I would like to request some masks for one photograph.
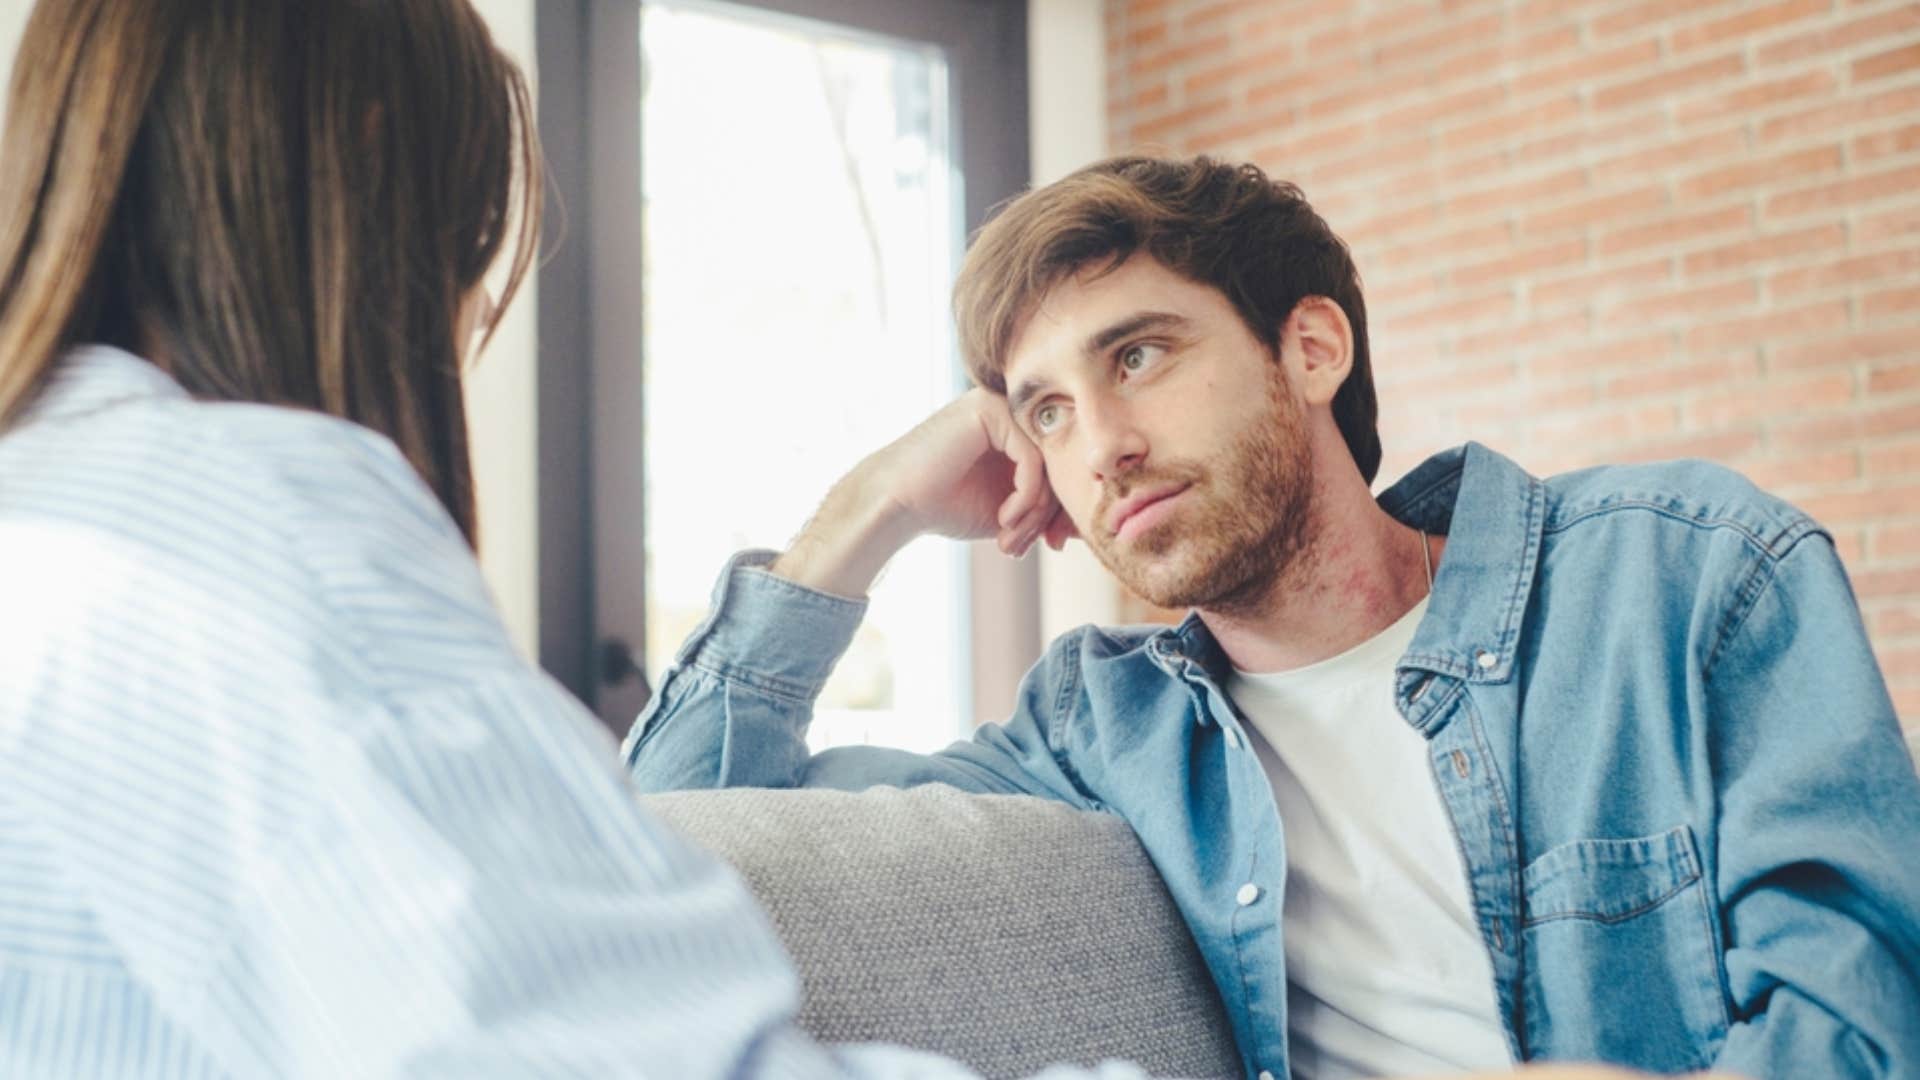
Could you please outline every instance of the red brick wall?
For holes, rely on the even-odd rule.
[[[1322,0],[1108,0],[1110,147],[1244,158],[1298,184],[1354,249],[1368,295],[1389,479],[1432,451],[1472,437],[1510,454],[1538,473],[1609,461],[1701,456],[1734,466],[1817,516],[1837,537],[1905,724],[1920,727],[1920,4],[1831,0],[1737,3],[1706,0],[1333,2]]]

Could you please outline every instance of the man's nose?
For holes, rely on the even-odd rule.
[[[1096,480],[1103,482],[1111,481],[1139,467],[1148,455],[1148,442],[1138,423],[1132,404],[1117,396],[1102,400],[1083,402],[1080,407],[1079,421],[1086,443],[1088,465]]]

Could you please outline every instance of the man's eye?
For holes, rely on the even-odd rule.
[[[1129,373],[1138,373],[1152,364],[1164,350],[1159,346],[1141,343],[1128,346],[1119,357],[1120,368]]]
[[[1042,405],[1035,409],[1032,415],[1032,422],[1036,431],[1044,433],[1052,429],[1058,422],[1060,418],[1060,407],[1056,404],[1049,403]]]

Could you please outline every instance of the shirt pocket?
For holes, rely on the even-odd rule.
[[[1532,1057],[1602,1059],[1659,1073],[1706,1066],[1724,1039],[1729,1020],[1720,972],[1712,911],[1692,829],[1684,826],[1641,838],[1580,840],[1552,848],[1526,866],[1521,877],[1527,906],[1523,931],[1527,952],[1525,986],[1527,1045]]]

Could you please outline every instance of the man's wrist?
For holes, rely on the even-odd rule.
[[[863,598],[889,559],[921,531],[903,506],[885,494],[864,470],[856,470],[833,488],[819,510],[786,551],[766,568],[769,573],[817,591],[848,598]]]

